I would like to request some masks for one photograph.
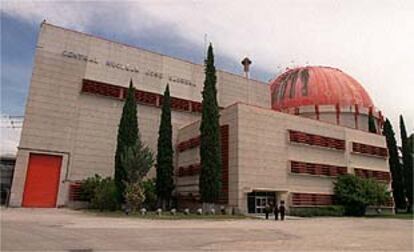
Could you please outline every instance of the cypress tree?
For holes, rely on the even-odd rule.
[[[410,212],[412,211],[413,201],[413,166],[414,166],[413,162],[413,158],[410,147],[409,139],[407,135],[405,124],[402,115],[400,115],[400,133],[402,145],[403,172],[404,176],[404,186],[408,202],[407,210]]]
[[[138,123],[137,118],[137,108],[135,96],[135,88],[133,87],[132,78],[127,92],[126,99],[123,106],[123,110],[118,129],[117,142],[115,157],[115,182],[117,189],[118,202],[123,203],[123,197],[125,188],[126,172],[125,168],[122,163],[121,158],[123,152],[130,148],[135,146],[139,135]]]
[[[170,97],[169,86],[167,85],[164,92],[160,125],[159,128],[159,133],[157,149],[156,181],[156,191],[158,199],[162,204],[163,209],[165,209],[165,204],[170,200],[172,192],[174,188],[173,173],[173,156],[172,135],[171,112],[171,101]]]
[[[216,70],[214,64],[214,59],[213,48],[210,42],[207,54],[207,58],[205,61],[205,76],[204,87],[202,93],[202,116],[200,128],[200,156],[201,170],[199,178],[199,190],[202,203],[215,203],[219,198],[221,183],[221,177],[220,179],[222,161],[221,160],[219,116],[219,109],[217,100],[217,96],[216,81],[217,83]]]
[[[390,122],[387,118],[384,125],[383,134],[385,135],[388,149],[389,153],[389,165],[391,173],[392,178],[392,182],[391,184],[393,192],[393,196],[396,208],[397,209],[405,209],[405,199],[403,183],[403,178],[401,166],[399,159],[396,141],[395,138],[395,134]]]
[[[368,124],[369,128],[369,132],[373,133],[377,133],[377,131],[374,118],[372,115],[369,115],[368,122],[369,126]]]

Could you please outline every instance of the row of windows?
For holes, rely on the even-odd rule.
[[[188,176],[199,175],[201,167],[199,163],[198,164],[194,164],[184,167],[179,167],[178,171],[178,175],[179,177]]]
[[[341,150],[345,150],[345,142],[344,140],[328,137],[312,134],[301,132],[299,131],[289,130],[289,140],[292,142],[300,143],[310,145],[323,147],[336,149]]]
[[[333,176],[333,177],[345,174],[347,173],[347,167],[340,166],[336,166],[324,164],[314,163],[310,163],[294,161],[291,161],[291,171],[292,173],[303,174],[318,175]]]
[[[346,174],[347,172],[347,167],[341,166],[336,166],[324,164],[312,163],[303,162],[295,161],[290,161],[291,167],[290,166],[291,173],[298,174],[321,175],[334,177]],[[367,178],[372,178],[381,181],[389,183],[391,179],[390,172],[370,170],[359,168],[355,168],[354,171],[356,176]]]
[[[228,193],[229,187],[228,183],[229,179],[229,125],[221,125],[220,128],[221,157],[222,163],[221,172],[220,170],[221,176],[221,187],[220,198],[219,202],[224,203],[228,202]],[[201,168],[200,164],[194,164],[184,167],[179,167],[177,173],[178,177],[188,176],[192,176],[200,174]],[[196,136],[188,140],[181,142],[177,146],[178,152],[182,152],[189,149],[197,147],[200,145],[200,136]]]
[[[354,171],[355,171],[355,175],[365,178],[372,178],[381,181],[388,182],[386,183],[390,182],[391,178],[390,173],[388,172],[380,171],[376,171],[358,168],[355,168]]]
[[[322,136],[314,134],[306,133],[298,131],[289,130],[289,138],[290,142],[294,142],[304,144],[329,148],[341,150],[345,150],[345,140]],[[387,148],[375,146],[354,142],[352,142],[352,151],[355,153],[367,154],[375,156],[383,157],[387,157],[388,153]]]
[[[292,193],[292,205],[295,206],[315,206],[332,205],[334,202],[334,195],[324,194],[304,193]]]
[[[83,80],[81,92],[85,93],[94,94],[104,96],[120,99],[125,99],[127,91],[127,88],[123,87],[100,82],[84,79]],[[191,112],[201,112],[202,108],[202,104],[200,102],[192,101],[175,97],[171,97],[171,108],[174,110],[186,111]],[[159,94],[145,91],[141,90],[136,90],[135,96],[137,103],[143,104],[147,105],[160,107],[163,102],[163,96]]]
[[[177,146],[178,151],[181,152],[185,151],[186,150],[194,148],[200,145],[200,136],[199,136],[192,138],[186,141],[180,142]]]
[[[387,148],[380,147],[376,146],[354,142],[352,144],[352,151],[358,153],[366,154],[371,155],[382,157],[387,157],[388,155],[388,153]]]

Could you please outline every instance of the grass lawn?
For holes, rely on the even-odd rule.
[[[399,214],[391,215],[379,215],[367,216],[365,217],[372,218],[382,218],[399,219],[404,219],[413,220],[414,218],[414,214],[412,213],[397,213]]]
[[[100,212],[102,211],[89,209],[87,210],[81,210],[86,213],[97,216],[112,217],[136,218],[148,219],[169,220],[183,220],[188,219],[223,220],[232,220],[245,219],[254,218],[249,216],[239,215],[224,215],[218,214],[214,215],[206,214],[200,215],[193,213],[188,214],[190,215],[185,215],[184,213],[178,212],[174,215],[171,215],[170,212],[165,212],[158,216],[155,212],[148,212],[144,215],[138,212],[131,213],[127,215],[122,211],[113,211],[115,212],[106,211]]]

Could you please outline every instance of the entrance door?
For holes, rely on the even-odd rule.
[[[256,213],[265,213],[265,209],[267,204],[267,197],[265,196],[256,196]]]
[[[275,201],[275,192],[253,192],[248,194],[248,202],[247,200],[248,207],[248,212],[251,213],[265,213],[266,204],[267,205],[274,205]]]
[[[48,208],[56,207],[57,196],[59,187],[60,173],[62,160],[61,156],[37,154],[30,154],[23,197],[22,207],[43,207]]]

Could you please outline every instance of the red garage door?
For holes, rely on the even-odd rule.
[[[57,196],[58,192],[62,157],[60,156],[37,154],[30,154],[23,197],[23,207],[56,207]]]

